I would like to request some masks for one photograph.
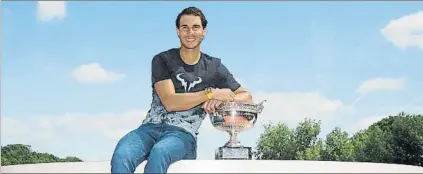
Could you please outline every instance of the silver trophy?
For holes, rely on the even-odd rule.
[[[215,158],[220,160],[225,159],[246,159],[244,160],[252,159],[252,151],[251,147],[245,147],[239,142],[238,137],[239,133],[254,127],[257,120],[258,114],[260,114],[264,108],[263,103],[267,101],[265,100],[257,104],[251,104],[239,102],[232,102],[224,103],[217,108],[215,113],[210,116],[211,122],[214,127],[220,131],[224,131],[228,133],[230,137],[228,142],[224,144],[224,146],[217,149]]]

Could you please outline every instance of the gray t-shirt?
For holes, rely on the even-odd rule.
[[[188,110],[171,112],[167,111],[164,107],[154,87],[155,83],[162,80],[171,79],[174,85],[176,93],[196,92],[201,91],[208,87],[217,88],[230,88],[233,92],[240,87],[240,84],[236,81],[231,73],[221,62],[219,58],[212,57],[202,52],[198,63],[194,65],[185,64],[182,60],[179,53],[179,48],[173,48],[155,55],[152,61],[152,99],[151,108],[148,112],[143,124],[148,123],[152,123],[156,124],[165,123],[183,128],[190,133],[196,138],[198,134],[198,130],[205,116],[205,111],[201,108],[202,104],[200,104]]]

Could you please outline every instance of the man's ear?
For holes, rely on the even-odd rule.
[[[180,36],[180,32],[178,28],[176,28],[176,33],[178,37]]]
[[[203,38],[207,33],[207,28],[204,28],[203,31]]]

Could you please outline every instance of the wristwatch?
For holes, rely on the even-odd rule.
[[[208,99],[212,99],[213,97],[212,92],[212,88],[209,87],[204,90],[204,91],[206,95],[208,98]]]

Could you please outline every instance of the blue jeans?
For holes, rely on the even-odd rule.
[[[113,154],[111,162],[111,173],[134,173],[137,167],[145,160],[148,160],[144,169],[144,173],[166,173],[170,165],[175,162],[181,160],[196,159],[197,154],[196,152],[197,148],[196,141],[193,136],[181,128],[165,124],[144,124],[125,135],[118,143]]]

